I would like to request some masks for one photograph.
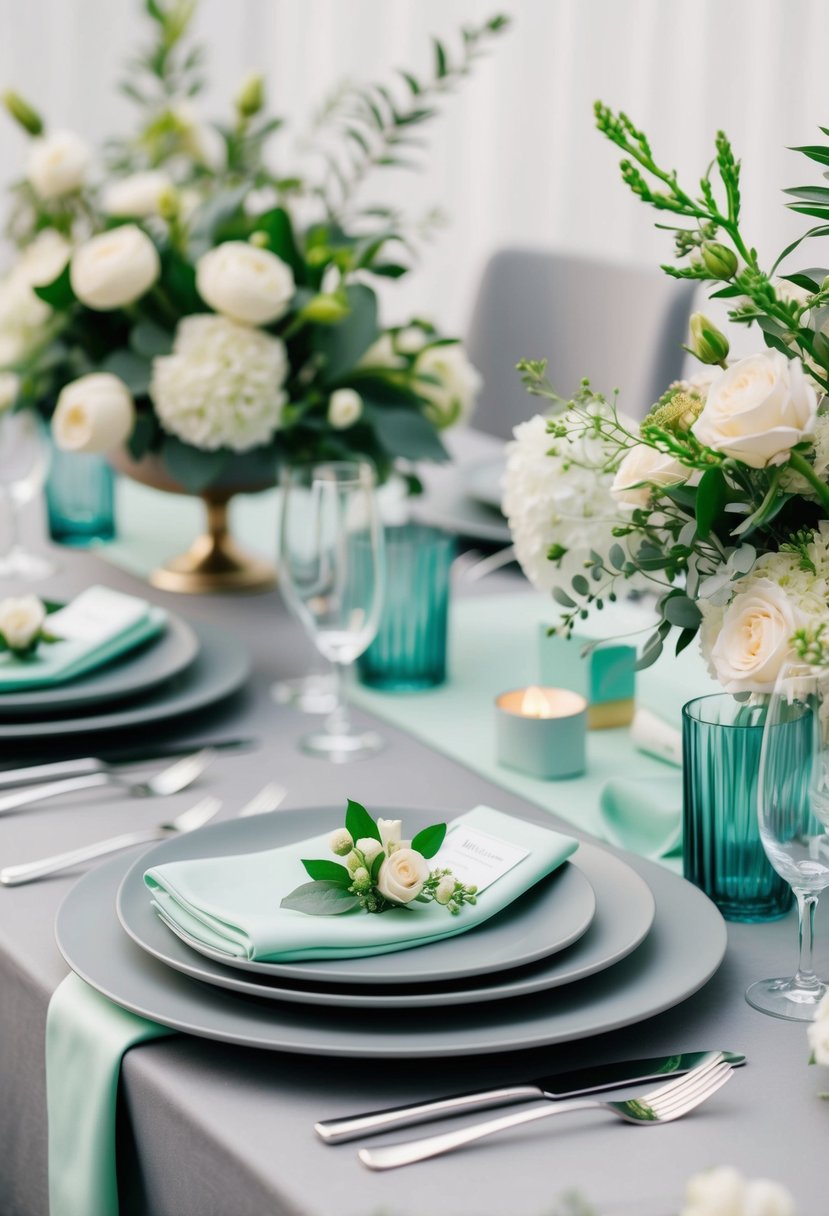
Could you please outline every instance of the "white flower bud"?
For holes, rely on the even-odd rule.
[[[448,904],[454,895],[456,883],[454,876],[450,874],[442,877],[437,886],[435,892],[435,898],[436,902],[442,905]]]
[[[33,140],[28,159],[26,175],[39,198],[50,200],[59,198],[80,189],[84,183],[93,156],[89,147],[75,132],[59,130]]]
[[[329,848],[336,856],[345,856],[350,853],[353,847],[353,840],[351,835],[346,828],[339,828],[330,835],[329,840]]]
[[[384,850],[388,851],[390,845],[397,844],[400,842],[402,831],[402,820],[389,820],[378,817],[377,825],[381,840],[382,845]]]
[[[120,446],[132,432],[135,416],[134,402],[129,389],[117,376],[109,373],[94,373],[82,377],[65,386],[60,393],[52,422],[52,433],[55,443],[60,449],[73,452],[104,452]]]
[[[93,237],[74,252],[70,266],[70,278],[72,289],[79,300],[90,308],[101,311],[113,310],[135,302],[151,288],[160,275],[160,259],[154,243],[137,225],[124,225]]]
[[[361,416],[363,409],[363,400],[359,393],[349,388],[336,389],[331,395],[328,410],[328,420],[333,429],[346,429],[352,426]]]
[[[427,339],[427,335],[423,329],[418,326],[410,326],[400,330],[397,334],[394,343],[396,349],[400,354],[415,355],[425,346]]]
[[[156,170],[132,174],[112,182],[105,188],[102,198],[102,208],[107,214],[120,217],[133,217],[142,218],[161,214],[162,202],[174,188],[171,180],[166,173]]]
[[[0,634],[12,651],[25,651],[30,647],[40,632],[46,617],[45,607],[38,597],[30,595],[17,598],[8,598],[0,601]]]
[[[384,848],[380,842],[372,838],[361,838],[357,840],[355,847],[364,857],[369,866],[379,854]]]

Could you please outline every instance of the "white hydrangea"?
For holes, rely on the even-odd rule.
[[[795,1216],[795,1205],[792,1197],[786,1189],[776,1182],[764,1178],[748,1179],[732,1166],[721,1166],[693,1176],[687,1182],[685,1203],[679,1216]]]
[[[178,325],[172,355],[155,358],[150,393],[163,429],[198,448],[212,450],[225,447],[242,452],[266,444],[279,427],[282,407],[288,397],[283,387],[289,367],[284,345],[278,338],[220,316],[207,314],[186,317]]]
[[[622,522],[618,505],[610,493],[611,475],[573,463],[574,459],[592,465],[602,462],[602,448],[599,440],[559,439],[548,434],[546,417],[538,415],[514,429],[514,439],[507,447],[507,464],[503,484],[504,492],[502,506],[510,527],[517,558],[527,577],[537,589],[549,591],[558,586],[566,587],[575,573],[582,573],[590,548],[605,555],[613,542],[612,527]],[[549,561],[548,552],[554,544],[567,550],[560,562]]]

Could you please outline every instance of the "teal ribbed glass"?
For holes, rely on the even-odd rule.
[[[719,908],[726,920],[752,922],[776,919],[787,912],[792,902],[792,890],[770,865],[760,839],[757,804],[757,782],[763,733],[764,713],[763,706],[750,706],[724,693],[695,699],[683,706],[683,857],[685,877],[703,890]]]
[[[357,662],[359,677],[367,686],[398,691],[426,689],[443,683],[446,677],[446,663],[450,569],[455,547],[454,537],[436,529],[416,523],[386,528],[386,582],[384,603],[377,636]]]
[[[114,478],[113,469],[100,454],[64,452],[53,445],[49,475],[46,484],[46,495],[49,531],[52,539],[61,544],[81,547],[97,540],[111,540],[115,537]]]

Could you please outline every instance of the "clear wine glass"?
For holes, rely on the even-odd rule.
[[[771,865],[792,887],[798,906],[800,953],[796,975],[757,981],[746,990],[747,1003],[761,1011],[787,1020],[810,1021],[826,989],[813,967],[813,941],[815,913],[820,894],[829,884],[829,730],[829,669],[792,661],[783,666],[766,709],[758,779],[758,806],[760,838]]]
[[[301,739],[303,750],[340,762],[362,758],[381,749],[384,740],[376,732],[353,729],[345,703],[344,684],[353,661],[366,649],[376,635],[382,603],[385,572],[383,528],[378,511],[373,470],[366,462],[330,462],[284,469],[281,476],[282,497],[279,552],[280,584],[285,600],[304,625],[320,653],[332,663],[337,679],[334,704],[323,729]]]
[[[29,409],[0,414],[0,511],[4,519],[5,549],[0,554],[0,578],[31,580],[46,577],[54,572],[55,566],[44,557],[29,552],[21,545],[19,537],[19,510],[38,495],[44,486],[48,463],[47,452],[38,419]]]

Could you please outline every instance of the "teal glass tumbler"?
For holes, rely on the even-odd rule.
[[[688,702],[682,709],[683,741],[683,859],[685,876],[713,900],[728,921],[757,922],[776,919],[788,912],[793,899],[790,885],[775,872],[768,860],[760,838],[757,806],[759,769],[764,719],[763,707],[736,701],[729,693],[704,696]]]
[[[384,603],[376,638],[357,660],[358,676],[364,685],[390,691],[412,691],[433,688],[446,680],[449,591],[451,565],[455,551],[455,538],[436,528],[410,523],[386,528],[386,578]]]
[[[53,445],[49,475],[46,484],[46,497],[49,533],[54,541],[68,546],[83,547],[95,541],[113,540],[115,536],[114,473],[104,457],[98,454],[65,452]]]

